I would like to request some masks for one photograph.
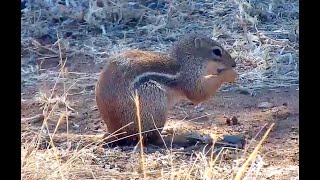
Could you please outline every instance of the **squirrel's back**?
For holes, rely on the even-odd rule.
[[[171,58],[167,55],[162,53],[154,52],[149,52],[138,50],[130,50],[114,56],[110,57],[107,64],[100,73],[98,82],[102,89],[106,89],[102,92],[104,97],[109,93],[116,92],[117,94],[121,91],[126,91],[124,93],[129,91],[129,87],[131,82],[140,75],[149,72],[156,72],[166,74],[171,74],[173,75],[179,71],[179,67],[175,60]]]

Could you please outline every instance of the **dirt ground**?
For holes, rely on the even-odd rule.
[[[260,141],[267,128],[273,123],[275,124],[246,174],[244,179],[299,179],[299,1],[294,0],[274,1],[270,0],[266,1],[253,0],[249,1],[228,0],[220,1],[179,1],[154,0],[130,2],[125,0],[109,1],[92,0],[66,1],[62,0],[29,2],[23,0],[21,11],[21,138],[22,179],[141,179],[144,171],[152,179],[233,179],[234,175]],[[120,51],[136,48],[153,51],[167,51],[179,36],[191,32],[195,32],[211,36],[215,39],[236,58],[239,77],[236,84],[225,84],[213,98],[196,107],[186,101],[179,103],[170,111],[166,129],[177,134],[189,133],[208,134],[215,138],[220,138],[224,135],[236,135],[245,138],[247,142],[244,150],[227,149],[215,158],[206,155],[199,149],[185,153],[182,148],[160,149],[145,148],[146,167],[141,166],[140,152],[135,148],[113,148],[102,146],[101,139],[108,129],[101,120],[95,103],[94,88],[99,73],[109,56]],[[237,118],[238,124],[231,125],[226,121]]]
[[[261,177],[276,179],[289,179],[297,176],[298,172],[299,156],[298,140],[299,134],[299,91],[298,87],[289,87],[287,88],[263,89],[256,91],[252,94],[242,91],[232,90],[224,92],[222,91],[208,101],[196,108],[188,102],[181,102],[170,111],[167,127],[172,125],[177,132],[193,131],[198,132],[203,134],[207,133],[214,134],[218,137],[228,134],[241,135],[250,141],[266,123],[275,123],[275,126],[260,151],[261,156],[263,156],[264,164]],[[75,136],[105,134],[107,130],[98,113],[94,98],[94,85],[96,81],[96,77],[104,63],[96,64],[85,63],[87,59],[78,57],[76,60],[70,59],[66,66],[69,70],[68,76],[65,81],[61,80],[57,83],[53,96],[60,96],[68,89],[67,103],[59,103],[48,121],[49,131],[52,133],[56,127],[57,123],[65,109],[65,104],[68,104],[73,115],[68,118],[68,123],[64,120],[57,129],[56,135],[68,133],[70,137]],[[43,113],[41,108],[46,101],[44,97],[49,97],[55,82],[49,79],[44,78],[32,84],[23,83],[21,107],[22,118],[33,117]],[[22,123],[22,142],[30,142],[30,137],[41,128],[43,122],[40,120],[34,122]],[[58,59],[49,59],[42,63],[43,68],[50,72],[58,72]],[[227,118],[231,119],[234,115],[238,120],[239,124],[229,126],[226,122]],[[69,140],[66,138],[55,141],[56,146],[63,145]],[[262,103],[270,103],[265,107],[260,107]],[[92,77],[85,75],[91,73]],[[82,80],[77,76],[83,76]],[[53,105],[55,101],[48,103]]]

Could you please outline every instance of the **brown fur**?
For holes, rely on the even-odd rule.
[[[191,35],[181,40],[172,47],[171,52],[167,55],[162,53],[148,52],[137,50],[128,51],[116,56],[110,58],[109,63],[105,66],[100,75],[96,87],[96,100],[98,108],[102,118],[105,122],[110,133],[126,133],[116,137],[119,138],[134,134],[138,134],[138,130],[136,114],[136,108],[133,99],[133,89],[130,88],[132,82],[139,76],[151,72],[155,72],[167,75],[174,76],[177,80],[178,84],[173,88],[157,82],[150,81],[142,85],[137,89],[139,94],[143,131],[149,131],[158,128],[163,128],[166,122],[168,109],[177,102],[183,99],[188,99],[195,103],[201,102],[213,95],[224,82],[232,82],[236,79],[236,74],[232,67],[236,64],[231,57],[218,43],[205,37]],[[159,141],[160,137],[159,132],[157,130],[143,134],[145,140],[154,142]],[[219,61],[215,61],[210,53],[212,48],[217,46],[222,49],[222,57]],[[121,142],[137,142],[139,136],[135,135]],[[217,69],[227,69],[218,75]],[[120,131],[117,130],[131,123],[131,124]],[[204,75],[217,74],[212,76],[206,76]]]

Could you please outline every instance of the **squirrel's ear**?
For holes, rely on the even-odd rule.
[[[194,43],[196,48],[204,47],[203,46],[203,41],[200,37],[196,37],[198,38],[195,38]]]

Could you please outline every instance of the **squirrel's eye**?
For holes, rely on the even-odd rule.
[[[221,49],[219,48],[214,48],[212,51],[215,56],[221,57],[222,55]]]

